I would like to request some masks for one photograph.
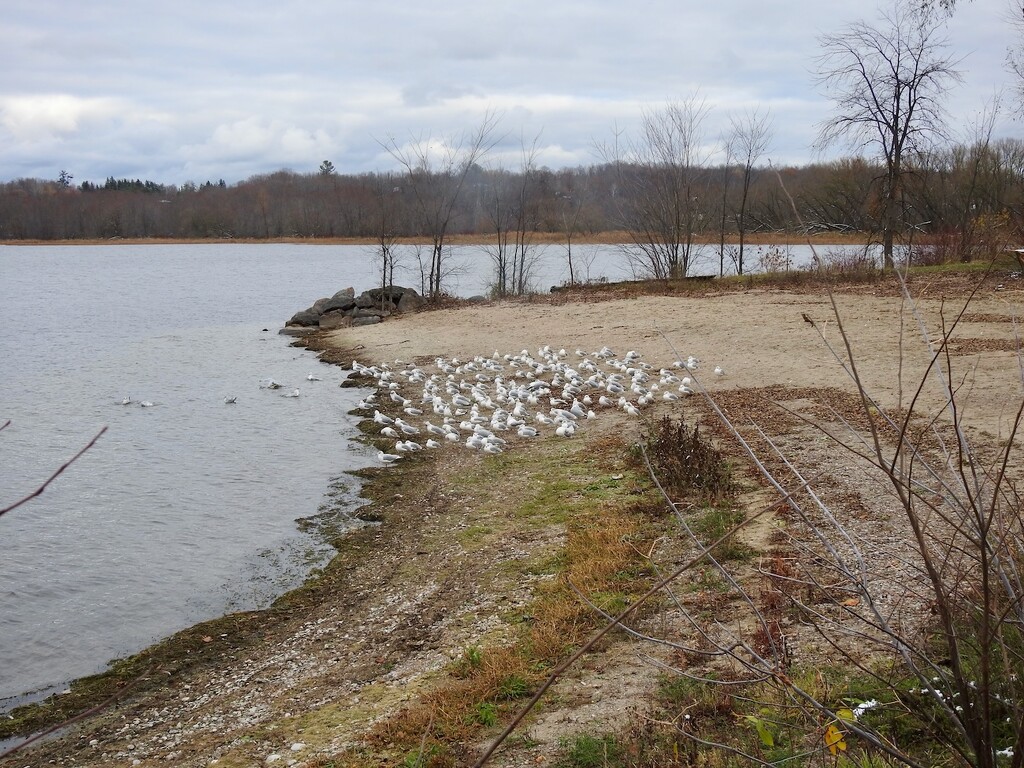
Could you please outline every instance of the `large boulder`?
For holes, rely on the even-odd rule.
[[[379,307],[381,302],[380,293],[378,288],[376,297],[373,291],[365,291],[355,298],[355,305],[357,309],[362,309],[375,307]]]
[[[328,311],[319,317],[319,328],[322,330],[331,330],[352,326],[353,318],[342,310]]]
[[[349,314],[353,317],[361,317],[376,316],[381,318],[389,316],[392,312],[386,309],[382,310],[378,308],[358,308]]]
[[[321,307],[322,314],[326,314],[337,311],[344,312],[356,308],[356,302],[354,296],[336,294],[335,296],[325,302]]]
[[[317,314],[322,314],[324,310],[324,307],[332,300],[329,296],[328,298],[322,298],[315,301],[310,310],[319,313]]]
[[[418,311],[424,303],[423,298],[414,289],[408,288],[403,290],[400,297],[395,302],[397,311],[404,314]]]
[[[320,320],[320,313],[316,312],[311,309],[307,309],[296,313],[286,324],[286,326],[314,327],[318,325]]]
[[[355,327],[380,323],[383,319],[379,316],[375,315],[360,317],[353,317],[351,320],[351,326]]]
[[[356,325],[365,325],[379,322],[384,318],[396,313],[408,313],[418,311],[425,301],[415,289],[393,285],[370,289],[357,296],[353,288],[344,288],[328,298],[318,299],[311,307],[295,314],[286,324],[286,328],[306,328],[328,330]]]
[[[394,285],[390,285],[382,288],[375,288],[365,291],[355,299],[357,308],[369,308],[374,307],[392,311],[405,312],[417,311],[422,305],[423,301],[419,294],[413,289]]]

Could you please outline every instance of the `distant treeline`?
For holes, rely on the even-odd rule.
[[[133,180],[125,178],[119,179],[108,177],[102,186],[86,181],[82,182],[79,188],[82,192],[91,192],[99,190],[108,191],[124,191],[154,193],[162,194],[169,191],[176,191],[175,188],[148,180],[144,181],[137,179]],[[208,181],[203,184],[203,188],[214,187],[213,183]],[[227,186],[222,178],[216,185],[223,188]],[[70,177],[65,173],[62,178],[69,182]],[[64,184],[65,188],[70,185]]]
[[[519,172],[470,167],[454,197],[440,191],[451,179],[428,169],[410,173],[338,174],[327,160],[318,172],[305,174],[282,170],[229,185],[222,180],[176,186],[150,181],[108,178],[103,185],[85,182],[75,187],[66,171],[57,180],[22,179],[0,185],[0,240],[45,240],[135,238],[220,239],[431,237],[431,224],[423,221],[424,197],[436,183],[440,200],[454,200],[446,234],[501,235],[502,227],[494,213],[516,208],[517,230],[575,236],[630,228],[623,218],[629,191],[638,188],[622,179],[657,172],[647,168],[610,164],[554,170],[542,168]],[[707,238],[735,234],[741,219],[745,234],[820,231],[870,234],[876,231],[881,167],[861,158],[779,169],[754,168],[741,210],[742,167],[723,166],[689,169],[697,214],[686,222],[695,235]],[[1018,238],[1024,226],[1024,141],[1012,139],[979,146],[953,146],[916,160],[902,191],[903,218],[907,230],[935,238],[996,228]]]

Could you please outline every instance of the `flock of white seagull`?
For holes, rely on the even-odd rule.
[[[564,350],[544,346],[534,354],[525,349],[516,354],[477,356],[469,360],[435,358],[436,373],[429,373],[410,362],[367,366],[353,360],[353,375],[372,378],[379,389],[359,402],[358,409],[370,410],[382,436],[395,441],[394,452],[378,451],[377,460],[392,465],[410,452],[438,448],[446,441],[491,454],[503,453],[508,442],[501,435],[515,434],[521,438],[538,438],[545,430],[561,437],[572,437],[579,423],[594,418],[600,409],[620,409],[633,417],[657,400],[672,401],[694,394],[699,360],[692,356],[659,369],[644,360],[633,350],[620,357],[607,347],[592,353],[577,349],[573,358]],[[400,407],[404,416],[390,416],[380,411],[382,398],[391,402],[389,410]],[[417,386],[423,394],[417,401],[401,394]],[[725,372],[717,365],[712,372],[720,377]]]
[[[607,347],[591,353],[576,349],[572,358],[566,350],[543,346],[534,355],[525,349],[517,354],[500,354],[496,350],[491,357],[475,356],[471,360],[437,357],[434,362],[437,372],[430,373],[411,363],[399,362],[368,366],[353,360],[352,375],[374,379],[378,389],[359,402],[358,409],[372,412],[381,436],[395,441],[393,452],[377,451],[378,461],[392,465],[410,452],[439,448],[446,441],[491,454],[503,453],[508,442],[501,436],[514,433],[520,438],[535,438],[547,431],[559,437],[573,437],[579,423],[594,418],[600,409],[620,409],[633,417],[655,401],[675,401],[695,393],[698,359],[692,356],[659,369],[633,350],[620,357]],[[400,407],[404,416],[390,416],[382,412],[380,398],[390,401],[388,411]],[[260,382],[261,389],[279,390],[285,386],[270,377]],[[129,394],[120,404],[152,407],[150,400],[136,401]],[[418,386],[423,394],[418,401],[404,396],[401,392]],[[289,388],[281,397],[299,398],[299,388]],[[224,397],[224,404],[236,404],[237,396]],[[312,382],[323,380],[311,372],[306,379]],[[722,367],[714,366],[715,376],[725,375]]]

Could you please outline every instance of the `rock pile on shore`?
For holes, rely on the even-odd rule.
[[[356,296],[353,287],[342,289],[329,298],[321,298],[308,308],[298,312],[285,324],[284,333],[295,332],[301,333],[313,330],[330,330],[378,323],[392,314],[403,314],[417,311],[424,301],[415,289],[392,285],[386,287],[370,289]]]

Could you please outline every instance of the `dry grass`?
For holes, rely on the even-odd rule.
[[[511,644],[468,648],[427,693],[400,711],[378,723],[366,739],[366,748],[335,756],[334,766],[407,763],[437,767],[464,764],[474,745],[483,738],[488,729],[513,715],[521,699],[533,693],[554,666],[566,658],[603,620],[579,598],[573,586],[604,610],[616,610],[648,587],[642,544],[654,535],[644,498],[598,481],[584,482],[576,494],[554,494],[535,484],[537,498],[518,500],[533,506],[532,519],[550,520],[552,525],[564,526],[565,543],[555,577],[540,581],[533,601],[508,619],[518,622]],[[548,484],[569,483],[578,468],[565,461],[560,465],[566,477],[551,477],[553,465],[545,464]],[[620,443],[616,450],[620,462],[626,459],[626,447]],[[518,477],[518,486],[531,486],[529,478]],[[566,499],[575,495],[584,499],[567,503]]]

